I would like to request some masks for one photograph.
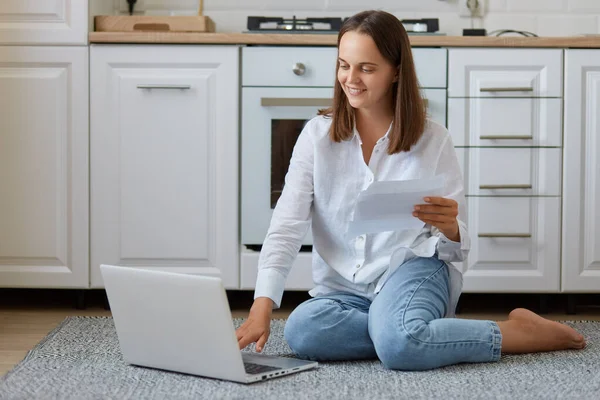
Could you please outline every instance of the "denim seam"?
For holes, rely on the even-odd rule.
[[[500,359],[501,355],[502,339],[502,335],[499,327],[497,323],[493,321],[490,321],[491,333],[492,338],[491,355],[491,361],[497,361]]]
[[[471,344],[476,343],[488,343],[488,341],[482,340],[470,340],[447,342],[428,342],[422,341],[410,334],[408,330],[405,325],[405,321],[406,311],[416,292],[424,283],[431,279],[437,274],[441,271],[446,264],[441,260],[442,265],[434,272],[429,276],[424,279],[413,288],[410,292],[411,295],[407,301],[407,305],[402,312],[402,317],[401,324],[400,328],[404,331],[409,338],[415,341],[423,344],[432,345],[446,345],[450,343],[467,343]]]
[[[339,300],[330,299],[326,299],[329,304],[338,306],[342,311],[347,311],[352,308],[350,307],[349,309],[346,305],[346,304]]]
[[[368,313],[368,308],[366,309],[360,306],[356,306],[339,299],[329,298],[324,298],[321,300],[326,300],[329,304],[333,305],[337,305],[341,310],[346,311],[357,310],[363,312]]]

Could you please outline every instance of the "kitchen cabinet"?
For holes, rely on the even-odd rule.
[[[464,278],[464,292],[474,292],[478,293],[491,292],[514,293],[543,292],[559,292],[560,246],[555,244],[560,243],[560,197],[556,196],[547,197],[525,196],[514,197],[488,196],[471,196],[467,198],[468,228],[472,243],[467,261],[462,263]]]
[[[88,206],[88,47],[72,47],[0,46],[0,185],[2,192],[0,199],[0,287],[51,288],[87,288],[89,283]],[[6,2],[0,8],[6,10]]]
[[[187,273],[220,276],[226,288],[239,288],[238,154],[239,48],[234,46],[123,45],[91,45],[91,114],[90,158],[91,190],[91,288],[103,287],[99,266],[103,263]]]
[[[558,292],[560,288],[561,201],[562,195],[561,177],[562,171],[562,111],[563,49],[449,49],[448,126],[463,170],[468,211],[467,222],[473,246],[466,261],[457,264],[463,271],[465,292]]]
[[[566,50],[565,63],[565,126],[564,149],[563,211],[562,260],[562,292],[577,292],[600,293],[600,111],[600,50]]]
[[[20,0],[1,0],[0,5],[0,44],[21,45],[86,45],[88,41],[88,0],[30,0],[26,1]],[[106,2],[109,0],[89,0],[95,2]]]

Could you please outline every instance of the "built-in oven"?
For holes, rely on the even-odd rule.
[[[242,89],[242,115],[241,210],[242,219],[241,228],[242,244],[256,246],[262,244],[268,228],[273,210],[282,192],[285,175],[287,171],[295,142],[307,121],[316,115],[318,110],[330,106],[333,93],[333,88],[294,88],[272,87],[266,88],[251,87]],[[308,245],[312,243],[310,231],[303,244]]]
[[[241,159],[241,241],[248,249],[259,250],[267,232],[274,207],[281,193],[295,142],[306,122],[317,115],[318,110],[330,106],[332,101],[337,49],[330,47],[247,47],[243,49],[242,64]],[[430,117],[446,126],[446,73],[447,53],[445,49],[413,49],[418,76],[427,102]],[[306,250],[310,249],[312,238],[310,231],[302,244]]]

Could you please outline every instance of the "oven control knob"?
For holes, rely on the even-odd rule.
[[[293,71],[295,75],[300,76],[304,75],[304,74],[306,70],[305,65],[302,63],[295,63],[293,67]]]

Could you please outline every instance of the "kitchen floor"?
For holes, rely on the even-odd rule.
[[[0,377],[24,358],[27,352],[32,348],[65,318],[69,316],[111,316],[110,312],[104,308],[104,291],[86,291],[86,309],[81,310],[75,309],[75,291],[48,290],[0,289]],[[527,307],[539,313],[539,295],[466,294],[461,297],[461,312],[457,317],[468,319],[486,319],[503,320],[514,307]],[[547,313],[542,316],[555,320],[600,320],[600,297],[596,295],[578,296],[577,315],[567,315],[565,306],[566,298],[560,295],[549,295],[546,299]],[[246,317],[252,301],[252,293],[232,291],[228,295],[233,317]],[[294,307],[310,297],[304,292],[291,292],[284,295],[282,308],[273,312],[273,318],[286,318]]]

